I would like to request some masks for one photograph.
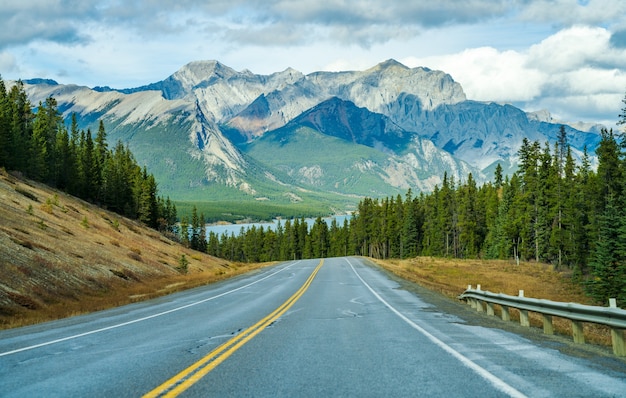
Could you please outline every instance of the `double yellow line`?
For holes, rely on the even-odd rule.
[[[176,397],[194,384],[225,360],[236,351],[284,314],[304,293],[310,285],[323,264],[323,259],[321,261],[298,291],[274,311],[258,322],[218,347],[201,359],[165,382],[153,390],[144,395],[144,398],[155,397]]]

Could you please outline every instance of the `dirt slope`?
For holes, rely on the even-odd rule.
[[[258,267],[235,264],[187,249],[151,229],[85,202],[12,174],[0,168],[0,328],[13,327],[119,305],[224,278]],[[182,255],[189,261],[187,274],[179,270]]]

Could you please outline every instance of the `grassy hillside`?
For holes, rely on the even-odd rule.
[[[85,202],[0,170],[0,328],[10,328],[85,313],[162,295],[240,274],[262,266],[235,264],[187,249],[153,230]],[[580,286],[572,282],[567,274],[557,272],[547,265],[532,263],[516,264],[504,261],[456,260],[421,257],[402,261],[378,261],[379,265],[401,277],[453,298],[460,294],[469,284],[481,284],[483,289],[515,295],[522,288],[527,296],[568,302],[589,303]],[[605,343],[610,340],[608,330],[590,325],[584,325],[588,340]],[[555,320],[556,329],[568,334],[570,326],[567,322]],[[184,273],[179,267],[182,255],[189,261],[188,272]],[[536,316],[533,321],[537,327],[542,321]]]
[[[275,169],[276,175],[283,183],[277,183],[267,177],[266,169],[252,158],[245,156],[248,166],[241,178],[246,181],[255,193],[251,194],[233,186],[229,186],[206,179],[206,167],[201,160],[190,156],[188,132],[192,130],[191,124],[182,113],[166,122],[153,124],[147,123],[139,128],[135,125],[123,125],[116,121],[105,121],[109,143],[120,141],[128,144],[140,165],[146,166],[159,182],[159,193],[175,201],[180,214],[189,216],[194,205],[203,213],[209,221],[228,221],[233,222],[244,219],[267,220],[277,216],[290,217],[314,217],[320,215],[327,215],[353,210],[361,197],[314,190],[300,189],[291,177]],[[92,118],[83,120],[94,131],[97,127],[98,120]]]
[[[520,290],[524,290],[525,297],[540,298],[555,301],[595,305],[590,297],[586,296],[581,285],[573,281],[570,274],[556,271],[552,265],[530,262],[522,262],[518,265],[511,261],[497,260],[466,260],[425,257],[403,260],[374,260],[378,265],[403,279],[414,282],[433,291],[438,292],[451,298],[457,298],[470,284],[474,289],[479,283],[482,290],[517,296]],[[610,331],[608,327],[592,324],[584,324],[585,339],[593,343],[610,346],[611,342]],[[571,337],[571,321],[554,317],[555,332]],[[531,326],[543,328],[543,320],[539,314],[530,313]],[[511,309],[511,318],[515,321],[519,321],[519,314],[516,309]],[[496,314],[500,315],[500,307],[496,305]]]
[[[288,175],[302,185],[328,192],[350,192],[359,196],[379,197],[399,193],[404,194],[405,190],[391,188],[382,176],[386,174],[381,166],[388,162],[386,154],[364,145],[356,145],[338,138],[325,135],[307,127],[290,128],[286,127],[267,134],[248,145],[242,147],[245,153],[272,169],[279,170]]]
[[[259,266],[235,264],[187,249],[153,230],[117,215],[39,184],[11,175],[0,168],[0,328],[7,328],[49,320],[116,306],[203,284],[239,274]],[[189,261],[187,272],[179,268],[182,255]]]

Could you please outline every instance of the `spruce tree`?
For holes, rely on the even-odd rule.
[[[11,134],[9,151],[11,155],[8,160],[6,169],[22,171],[26,171],[29,165],[31,149],[32,123],[34,117],[31,104],[26,94],[22,81],[19,79],[9,92],[8,99],[10,106],[11,120],[10,122]]]
[[[157,185],[155,178],[147,173],[146,167],[144,167],[142,175],[140,179],[137,183],[140,189],[140,193],[138,199],[138,211],[137,213],[139,221],[153,228],[157,227],[158,214]]]
[[[74,177],[75,163],[71,151],[69,134],[65,126],[61,126],[58,133],[55,147],[56,157],[56,163],[53,168],[55,172],[54,178],[54,184],[60,189],[67,191],[71,183],[72,178]]]
[[[405,197],[405,206],[402,230],[401,255],[402,258],[414,257],[420,254],[423,242],[423,228],[424,224],[423,205],[424,198],[422,193],[419,197],[413,198],[411,190],[409,189]]]
[[[0,167],[5,167],[10,164],[11,150],[13,146],[11,128],[11,107],[8,95],[4,81],[0,74]]]
[[[183,216],[181,220],[179,233],[180,235],[180,241],[183,246],[188,247],[190,246],[189,227],[189,222],[187,216]]]
[[[469,173],[467,182],[458,189],[457,198],[458,196],[458,228],[459,232],[458,236],[459,246],[457,257],[464,258],[473,258],[478,255],[480,244],[480,234],[478,230],[480,223],[478,210],[476,206],[478,201],[478,191],[475,182],[471,173]]]
[[[626,284],[626,249],[624,245],[626,237],[626,225],[624,225],[624,217],[617,207],[615,198],[611,194],[607,199],[605,209],[600,219],[599,237],[590,262],[591,278],[587,284],[588,291],[598,302],[605,303],[611,298],[626,299],[624,288]]]
[[[104,195],[104,168],[109,152],[106,137],[106,133],[103,121],[99,120],[99,127],[94,142],[94,170],[93,174],[95,179],[94,184],[98,189],[96,196],[97,200],[102,200]]]
[[[49,172],[49,150],[47,134],[48,127],[43,106],[41,102],[39,104],[39,110],[33,124],[33,131],[29,147],[30,150],[29,155],[30,160],[28,163],[28,168],[26,169],[28,177],[38,181],[45,181]]]
[[[327,222],[323,221],[321,217],[317,217],[312,227],[310,232],[311,246],[311,256],[314,258],[321,258],[328,257],[329,238],[328,237],[328,227]]]

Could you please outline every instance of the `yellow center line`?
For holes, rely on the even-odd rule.
[[[176,397],[194,384],[225,360],[242,346],[249,341],[284,314],[304,293],[309,287],[319,270],[325,261],[321,260],[304,284],[287,300],[275,310],[255,324],[219,346],[201,359],[143,396],[144,398],[159,397]]]

